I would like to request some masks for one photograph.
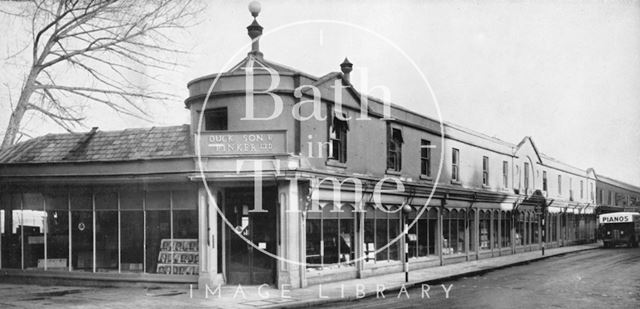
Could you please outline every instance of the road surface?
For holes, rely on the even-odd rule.
[[[492,271],[480,275],[444,282],[432,283],[428,286],[410,289],[405,292],[384,292],[385,299],[380,296],[351,302],[326,305],[321,308],[360,308],[364,309],[421,308],[640,308],[640,249],[618,248],[620,249],[598,249],[564,255],[522,265]],[[448,299],[444,289],[450,290]],[[427,292],[423,294],[422,288]]]

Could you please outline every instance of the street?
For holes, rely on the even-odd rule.
[[[638,308],[640,303],[640,249],[605,249],[599,248],[550,257],[536,262],[487,271],[479,275],[439,282],[432,282],[403,291],[386,290],[376,296],[341,303],[329,302],[318,308],[364,308],[368,309],[415,308]],[[259,297],[255,286],[245,286],[246,295],[236,297],[237,287],[233,285],[223,287],[223,297],[206,296],[202,290],[196,290],[191,298],[189,289],[171,288],[150,289],[140,288],[104,288],[73,286],[47,286],[0,283],[0,308],[148,308],[245,308],[278,307],[285,305],[295,307],[294,301],[318,301],[318,286],[312,286],[307,289],[290,290],[291,299],[280,299],[281,291],[271,288],[264,289],[273,297],[265,299]],[[346,285],[345,295],[354,294],[355,285]],[[329,293],[329,285],[324,285],[322,294]],[[375,286],[369,285],[366,291],[375,291]],[[389,286],[389,281],[373,282]],[[320,303],[312,303],[312,307],[317,308]]]
[[[445,282],[430,283],[428,296],[421,297],[422,291],[421,287],[410,289],[405,293],[385,292],[385,298],[377,297],[368,298],[353,302],[327,305],[322,308],[365,308],[369,309],[380,308],[388,309],[397,308],[515,308],[640,308],[640,249],[618,248],[620,249],[600,249],[569,254],[523,265],[488,272],[484,274]],[[442,287],[450,289],[448,300]]]

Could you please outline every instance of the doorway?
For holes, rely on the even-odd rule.
[[[255,248],[241,238],[238,233],[261,249],[276,255],[277,237],[277,216],[278,212],[276,187],[263,187],[262,212],[255,211],[253,187],[231,188],[226,190],[225,195],[224,214],[234,228],[233,230],[225,224],[226,234],[226,258],[227,264],[226,271],[228,284],[249,284],[254,285],[275,283],[276,265],[275,259]]]

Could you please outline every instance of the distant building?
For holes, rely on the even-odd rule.
[[[444,124],[395,105],[389,107],[374,98],[367,98],[368,106],[348,79],[353,65],[345,60],[340,71],[317,77],[264,59],[256,41],[247,57],[227,72],[201,77],[188,83],[189,97],[184,101],[192,116],[190,125],[102,132],[96,129],[80,134],[50,134],[23,142],[0,153],[0,204],[2,224],[0,275],[104,281],[141,281],[179,283],[288,284],[294,287],[403,271],[406,243],[412,269],[450,264],[541,249],[545,235],[547,248],[592,242],[596,239],[596,212],[600,204],[612,209],[638,206],[640,189],[561,163],[541,153],[529,137],[514,145],[452,124]],[[311,86],[297,92],[301,85],[314,86],[322,95],[321,113],[325,119],[298,120],[291,112],[298,107],[304,116],[313,112],[312,105],[299,102],[313,98]],[[251,71],[256,90],[269,88],[276,73],[280,82],[268,93],[255,93],[253,105],[247,104],[246,81]],[[282,101],[282,112],[267,120],[243,120],[251,106],[256,117],[269,118],[277,106],[272,94]],[[258,38],[263,30],[256,21],[248,27],[251,38]],[[414,222],[406,237],[401,236],[405,224]],[[401,181],[405,190],[399,190],[391,178]],[[376,201],[376,185],[384,191]],[[357,121],[365,112],[371,120]]]

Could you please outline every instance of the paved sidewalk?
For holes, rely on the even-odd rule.
[[[430,297],[446,297],[445,288],[451,293],[455,293],[455,287],[437,285],[433,283],[484,272],[494,269],[533,261],[563,254],[597,248],[601,244],[590,244],[550,249],[546,250],[544,257],[537,251],[423,269],[410,271],[410,283],[404,283],[404,272],[367,278],[328,283],[292,290],[278,290],[271,287],[243,286],[222,286],[218,292],[214,286],[208,291],[195,289],[191,290],[127,288],[50,287],[31,285],[0,284],[0,307],[37,308],[75,307],[90,308],[129,308],[133,307],[174,308],[283,308],[311,307],[332,302],[353,300],[365,297],[376,297],[376,289],[384,289],[385,297],[397,297],[402,288],[408,288],[426,283],[432,283],[428,292]],[[410,297],[421,297],[420,293]]]

